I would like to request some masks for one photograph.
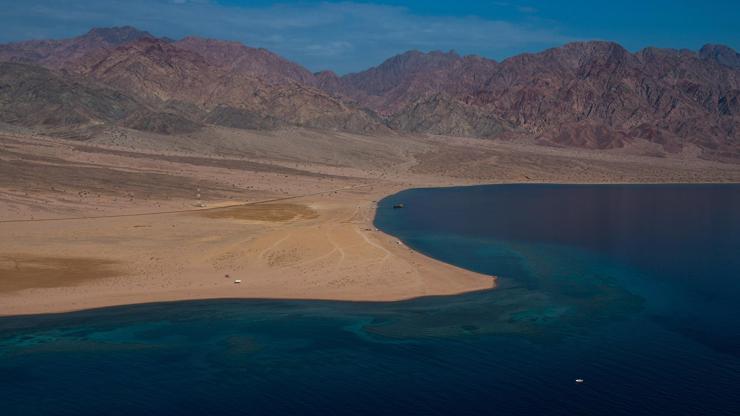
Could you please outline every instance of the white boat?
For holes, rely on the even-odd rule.
[[[584,380],[580,378],[579,378],[574,381],[579,384],[580,384],[584,382]]]

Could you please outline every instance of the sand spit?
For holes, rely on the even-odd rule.
[[[347,195],[340,192],[321,197],[298,198],[297,202],[253,205],[176,214],[46,222],[2,223],[5,238],[0,245],[0,252],[21,252],[14,257],[0,256],[0,315],[66,311],[113,305],[188,299],[239,298],[323,299],[364,301],[399,300],[418,296],[451,294],[493,288],[494,279],[457,268],[426,257],[396,243],[395,239],[373,229],[374,201],[379,195],[377,189],[367,189],[366,193]]]
[[[27,133],[0,132],[0,315],[58,312],[134,303],[215,298],[262,298],[388,301],[431,295],[445,295],[493,288],[496,280],[425,257],[372,227],[376,204],[380,198],[410,187],[526,182],[632,183],[637,182],[740,182],[740,166],[707,161],[688,151],[662,158],[650,157],[650,143],[612,151],[587,151],[451,137],[369,137],[339,133],[296,130],[261,133],[209,127],[197,136],[154,136],[128,130],[105,132],[83,143]]]

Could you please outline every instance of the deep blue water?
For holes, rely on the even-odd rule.
[[[394,303],[254,301],[179,302],[112,308],[75,313],[0,319],[0,415],[292,414],[313,415],[359,414],[436,415],[740,415],[740,185],[591,186],[537,185],[509,185],[405,191],[379,202],[376,226],[401,238],[412,248],[454,264],[499,277],[499,287],[491,291]],[[390,208],[401,201],[405,209]]]

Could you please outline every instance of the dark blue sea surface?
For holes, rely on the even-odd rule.
[[[740,415],[740,185],[643,185],[639,186],[501,185],[457,188],[408,190],[382,200],[375,225],[405,241],[411,248],[456,265],[498,277],[498,289],[464,295],[388,303],[288,301],[205,301],[166,303],[110,308],[73,313],[0,319],[0,415],[435,415]]]

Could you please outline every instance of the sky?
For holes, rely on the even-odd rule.
[[[418,0],[396,1],[300,1],[296,2],[257,0],[139,0],[117,1],[87,0],[0,0],[0,42],[34,39],[62,38],[80,35],[93,27],[131,25],[156,35],[177,39],[189,35],[239,41],[249,46],[266,48],[315,71],[329,69],[341,74],[367,69],[396,54],[409,50],[454,50],[461,54],[475,54],[498,60],[524,52],[534,52],[579,40],[613,40],[633,51],[649,46],[698,50],[705,43],[721,43],[740,51],[740,1],[708,0],[700,1],[664,0],[588,1],[584,0],[516,1],[459,0],[455,1]]]

